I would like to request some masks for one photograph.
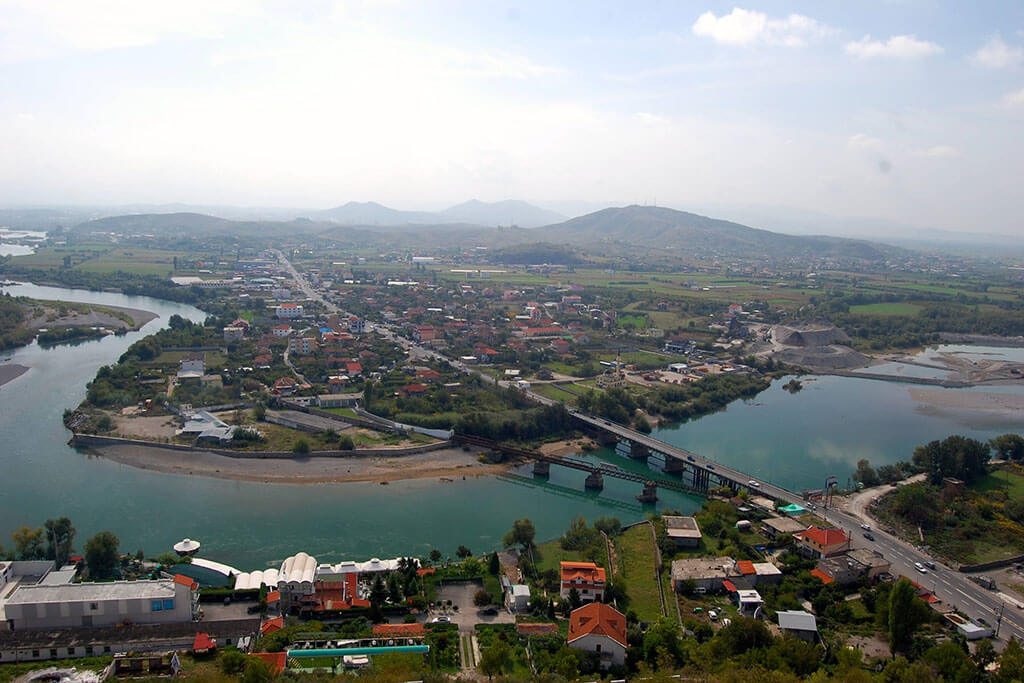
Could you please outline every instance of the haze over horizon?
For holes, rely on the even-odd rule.
[[[922,228],[1019,235],[1024,153],[1024,4],[977,2],[967,13],[959,3],[922,0],[839,7],[807,2],[630,7],[594,2],[583,14],[575,4],[517,3],[498,10],[484,4],[452,2],[432,7],[406,2],[321,2],[297,10],[280,4],[232,0],[184,1],[158,7],[126,2],[81,3],[11,1],[0,3],[0,74],[6,95],[0,103],[0,204],[170,204],[308,207],[326,209],[352,200],[375,201],[402,209],[438,209],[474,197],[486,201],[520,198],[568,214],[565,199],[598,206],[651,203],[699,212],[707,207],[782,207],[794,213],[868,217]]]

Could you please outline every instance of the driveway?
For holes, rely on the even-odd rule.
[[[473,599],[476,592],[482,588],[482,583],[477,581],[472,582],[447,584],[438,588],[438,600],[440,604],[451,599],[453,607],[458,606],[457,610],[446,606],[434,609],[430,612],[428,620],[443,616],[448,617],[452,623],[457,624],[460,631],[465,632],[472,632],[477,623],[489,623],[502,624],[515,622],[515,617],[501,605],[495,605],[498,611],[497,615],[487,616],[479,614],[480,609],[473,604]]]

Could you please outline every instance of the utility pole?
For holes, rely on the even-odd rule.
[[[1003,611],[1005,608],[1005,603],[1000,605],[999,613],[997,617],[995,633],[995,638],[999,638],[999,631],[1001,626],[1001,622],[1003,617]]]

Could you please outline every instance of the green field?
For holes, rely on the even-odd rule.
[[[561,561],[590,561],[582,552],[562,550],[559,540],[555,540],[538,545],[535,550],[535,558],[537,562],[537,571],[542,572],[548,569],[559,571]],[[607,570],[607,556],[603,552],[596,564],[603,567]]]
[[[994,470],[993,472],[975,482],[971,487],[975,490],[982,493],[994,490],[1002,490],[1012,499],[1024,499],[1024,476],[1019,475],[1005,470]]]
[[[630,528],[614,539],[622,578],[624,579],[629,600],[628,608],[635,611],[640,621],[655,621],[662,616],[662,603],[655,572],[655,551],[654,542],[649,525],[641,524]]]
[[[850,312],[856,314],[864,314],[888,316],[915,316],[920,312],[921,306],[915,304],[895,302],[889,303],[881,303],[858,305],[850,307]]]
[[[530,387],[532,391],[548,398],[574,405],[577,398],[576,396],[559,388],[558,385],[550,384],[537,384]]]
[[[178,252],[137,248],[139,249],[113,249],[97,257],[75,266],[79,270],[95,273],[104,273],[123,272],[141,275],[167,275],[174,270],[174,258],[185,256],[184,252]]]

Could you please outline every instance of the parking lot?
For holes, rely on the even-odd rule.
[[[483,587],[481,582],[466,582],[447,584],[438,588],[438,601],[430,612],[428,620],[447,617],[453,623],[457,624],[460,631],[472,631],[475,625],[479,623],[515,623],[515,617],[506,610],[503,605],[493,605],[497,610],[497,615],[486,615],[480,614],[481,609],[472,604],[475,593]],[[450,600],[453,607],[448,607],[445,603]]]

